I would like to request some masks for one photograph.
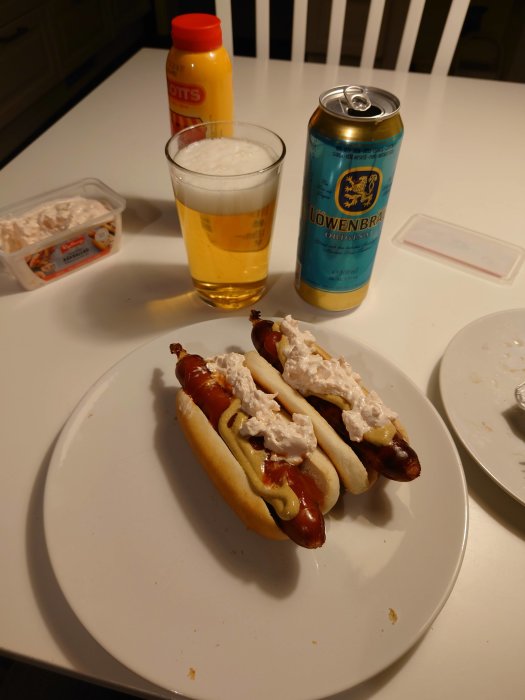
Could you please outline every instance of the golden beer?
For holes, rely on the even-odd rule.
[[[204,301],[219,308],[234,309],[254,303],[264,294],[267,278],[272,231],[278,191],[280,170],[285,152],[285,145],[278,136],[261,127],[227,122],[190,127],[168,141],[167,152],[179,219],[187,253],[190,271],[195,290]]]
[[[198,294],[210,303],[221,308],[238,308],[257,301],[263,295],[267,277],[271,235],[275,208],[275,199],[264,207],[251,212],[226,215],[202,213],[186,206],[177,199],[177,208],[185,242],[193,284]]]

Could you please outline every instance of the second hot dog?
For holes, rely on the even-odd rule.
[[[294,394],[300,393],[311,407],[310,415],[319,443],[335,465],[346,488],[353,493],[360,493],[367,490],[379,474],[396,481],[410,481],[419,476],[421,468],[417,455],[408,442],[407,436],[395,413],[387,407],[376,393],[364,387],[359,376],[344,358],[334,358],[318,346],[310,331],[300,331],[298,322],[288,315],[280,321],[263,320],[257,310],[251,314],[252,328],[252,340],[260,356],[247,354],[247,363],[256,378],[259,370],[265,374],[261,357],[275,369],[274,381],[285,381],[294,391],[287,395],[287,408],[293,404],[297,411],[301,404]],[[266,390],[275,390],[275,384],[270,382]]]

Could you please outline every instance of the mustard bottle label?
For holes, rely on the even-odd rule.
[[[231,62],[225,49],[222,47],[214,51],[199,53],[182,52],[172,49],[168,56],[166,68],[167,84],[171,126],[171,133],[174,134],[187,127],[207,121],[233,120],[233,95]]]

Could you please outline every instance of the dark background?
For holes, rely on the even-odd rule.
[[[190,11],[216,12],[214,0],[0,0],[0,168],[4,165],[141,47],[170,48],[170,17]],[[521,0],[471,0],[450,71],[451,75],[525,83],[525,2]],[[431,70],[450,5],[452,0],[427,0],[423,15],[410,70],[425,73]],[[375,64],[377,68],[394,69],[410,0],[386,0]],[[363,45],[370,0],[347,0],[341,64],[358,66]],[[326,62],[330,0],[295,0],[309,3],[305,57],[306,62]],[[290,60],[293,0],[270,0],[270,58]],[[255,0],[231,0],[235,55],[255,56]]]

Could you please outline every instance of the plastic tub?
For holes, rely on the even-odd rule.
[[[32,290],[57,280],[99,260],[106,258],[119,250],[121,241],[122,227],[122,212],[125,207],[125,199],[97,179],[87,178],[66,186],[0,208],[0,259],[25,289]],[[101,202],[107,210],[93,214],[88,214],[85,220],[55,232],[44,229],[44,237],[11,252],[2,248],[9,245],[6,237],[4,242],[4,230],[7,231],[7,220],[26,218],[49,204],[52,208],[58,203],[68,200],[66,207],[70,206],[69,200],[75,200],[81,198]],[[55,220],[51,217],[52,225]]]

